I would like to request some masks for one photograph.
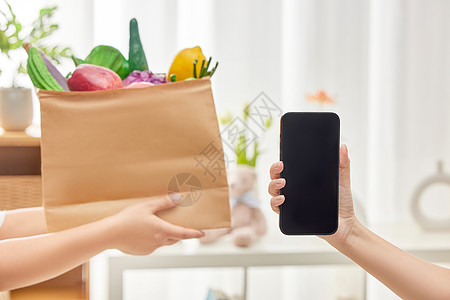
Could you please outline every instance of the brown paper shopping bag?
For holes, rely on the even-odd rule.
[[[90,92],[59,92],[42,90],[38,92],[41,106],[41,137],[43,199],[49,231],[58,231],[97,220],[116,213],[128,205],[141,201],[145,197],[164,196],[172,192],[179,192],[184,197],[177,207],[158,214],[164,219],[178,225],[198,229],[230,227],[230,220],[228,191],[223,152],[209,78],[157,85],[148,88],[124,89]]]

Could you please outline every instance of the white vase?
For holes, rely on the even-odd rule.
[[[31,89],[23,88],[2,88],[0,91],[0,126],[6,131],[24,131],[27,127],[31,125],[33,116],[33,110]]]
[[[422,229],[429,230],[450,230],[450,218],[447,213],[447,219],[439,219],[427,216],[423,210],[422,206],[420,205],[422,196],[425,190],[434,185],[439,184],[450,185],[450,175],[444,173],[443,168],[443,163],[440,161],[438,161],[437,166],[437,174],[430,176],[422,181],[415,190],[411,202],[411,208],[412,214],[415,219],[419,225]],[[447,199],[443,201],[449,201]]]

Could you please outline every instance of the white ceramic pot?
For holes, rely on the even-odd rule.
[[[10,293],[7,291],[5,291],[1,292],[0,290],[0,300],[10,300]]]
[[[6,131],[24,131],[27,127],[31,125],[33,116],[33,110],[31,89],[21,88],[2,88],[0,91],[0,126]]]

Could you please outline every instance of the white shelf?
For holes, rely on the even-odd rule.
[[[122,274],[124,270],[132,269],[200,268],[237,267],[276,266],[331,265],[353,264],[353,262],[338,252],[324,241],[314,236],[285,236],[277,232],[273,232],[263,238],[251,248],[239,248],[232,245],[231,241],[224,239],[212,245],[200,245],[194,241],[184,241],[171,246],[160,248],[151,255],[143,256],[137,256],[127,255],[117,250],[109,250],[102,253],[91,260],[90,273],[91,300],[122,299]],[[406,251],[427,260],[435,262],[450,262],[450,232],[424,232],[414,225],[409,224],[374,226],[375,232]]]

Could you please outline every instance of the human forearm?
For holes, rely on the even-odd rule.
[[[349,236],[343,241],[330,240],[329,243],[342,253],[351,259],[383,283],[399,296],[404,299],[450,299],[450,270],[442,267],[437,266],[416,257],[396,247],[375,234],[356,221]]]
[[[0,290],[7,290],[29,285],[43,281],[59,275],[85,262],[91,257],[106,249],[114,247],[114,225],[108,218],[104,220],[56,233],[42,235],[26,238],[22,238],[0,241],[0,255],[1,259],[0,268]]]
[[[379,237],[359,223],[354,214],[350,180],[350,163],[347,146],[342,145],[340,151],[339,180],[339,228],[333,235],[320,236],[342,253],[351,259],[383,283],[403,299],[414,300],[427,299],[431,300],[450,299],[450,270],[427,262],[405,252]],[[280,175],[284,167],[282,161],[271,165],[270,176],[272,180],[269,184],[269,193],[272,197],[271,202],[272,209],[279,214],[279,208],[285,201],[284,196],[280,194],[280,189],[284,187],[286,182],[280,181]]]
[[[117,214],[96,222],[60,232],[25,238],[20,238],[0,241],[0,290],[12,289],[36,283],[57,276],[86,261],[91,257],[106,249],[114,248],[130,254],[139,255],[148,255],[161,246],[173,244],[182,239],[199,238],[204,235],[201,231],[185,228],[171,224],[159,218],[156,214],[160,211],[172,208],[181,200],[181,196],[177,194],[164,197],[143,199],[140,203],[127,207]]]
[[[12,210],[7,212],[3,225],[0,228],[0,240],[5,239],[21,237],[30,236],[47,233],[47,230],[45,220],[45,215],[43,207],[34,207],[32,208],[28,208]]]

